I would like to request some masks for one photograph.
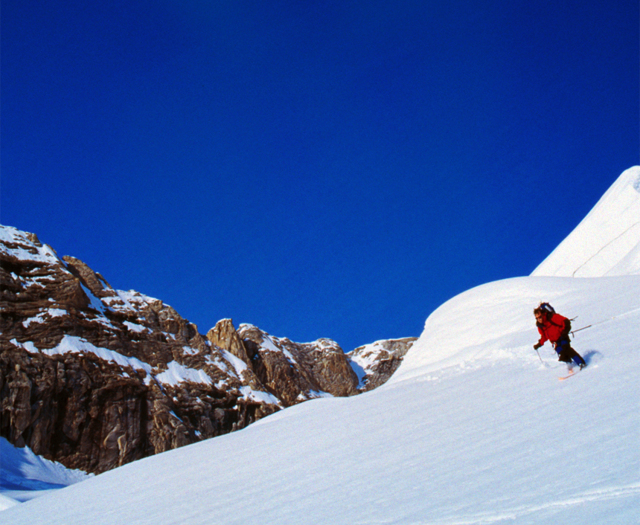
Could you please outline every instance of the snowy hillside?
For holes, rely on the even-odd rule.
[[[640,166],[636,166],[625,171],[603,196],[591,211],[576,228],[533,273],[534,276],[557,276],[590,277],[621,275],[640,275]]]
[[[20,503],[75,483],[88,479],[90,476],[81,471],[68,469],[59,463],[46,460],[36,455],[27,447],[20,449],[13,446],[4,438],[0,438],[0,511]]]
[[[615,246],[604,264],[588,278],[537,275],[489,283],[466,292],[445,303],[427,319],[424,331],[390,381],[378,389],[355,397],[318,399],[283,410],[237,432],[140,460],[4,511],[1,515],[8,524],[119,524],[123,523],[200,524],[420,524],[632,524],[640,513],[640,279],[632,265],[640,238],[639,228],[631,228],[632,242],[614,242],[621,234],[613,227],[604,231],[605,217],[592,211],[597,220],[581,223],[578,239],[597,239],[600,247]],[[567,372],[548,344],[540,349],[541,360],[531,346],[538,338],[531,310],[542,300],[549,300],[562,314],[575,319],[573,328],[590,327],[575,334],[574,346],[590,366],[564,382],[556,379]],[[628,187],[637,181],[627,171],[616,183],[622,190],[606,198],[606,213],[620,218],[640,197],[628,200]],[[548,269],[542,273],[561,274],[561,269]],[[545,263],[561,258],[555,252]]]

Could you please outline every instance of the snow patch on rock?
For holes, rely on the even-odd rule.
[[[51,356],[54,355],[61,355],[67,353],[90,353],[105,361],[117,364],[122,367],[130,367],[137,370],[141,370],[150,375],[152,370],[150,365],[132,357],[127,357],[117,352],[103,348],[98,347],[80,337],[65,335],[59,344],[52,349],[38,350],[33,343],[19,343],[14,338],[11,342],[16,346],[23,348],[32,353],[40,353]]]
[[[183,382],[187,382],[198,383],[208,385],[213,384],[213,382],[209,376],[203,371],[187,367],[175,361],[172,361],[167,364],[167,370],[155,376],[157,381],[166,385],[177,386]]]

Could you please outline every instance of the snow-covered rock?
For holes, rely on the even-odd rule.
[[[376,388],[387,381],[395,372],[402,362],[404,357],[417,338],[404,338],[400,339],[381,340],[355,349],[347,354],[351,364],[359,379],[358,389],[364,392]]]
[[[348,396],[357,394],[357,378],[350,365],[347,357],[340,346],[335,341],[325,338],[309,343],[295,343],[286,338],[275,337],[250,324],[241,324],[238,330],[246,348],[251,367],[271,392],[278,392],[284,403],[289,406],[305,400],[328,395]]]

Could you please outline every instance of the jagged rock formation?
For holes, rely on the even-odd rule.
[[[105,279],[78,259],[70,257],[59,258],[53,249],[41,243],[35,235],[0,225],[0,434],[18,446],[27,445],[36,453],[70,467],[98,473],[137,459],[239,429],[280,409],[318,396],[350,396],[384,382],[393,373],[409,343],[388,343],[379,360],[362,361],[361,352],[348,358],[336,342],[326,339],[303,344],[272,336],[252,325],[241,325],[237,331],[230,319],[221,320],[203,337],[195,326],[162,301],[134,291],[125,292],[113,289]]]
[[[417,339],[413,337],[399,339],[378,341],[364,346],[358,347],[347,355],[360,379],[358,390],[364,392],[374,389],[383,384],[390,378],[400,365],[405,355]]]
[[[329,393],[338,396],[347,396],[357,394],[358,379],[341,348],[333,340],[321,339],[313,343],[295,343],[286,338],[273,337],[252,325],[244,324],[239,327],[238,332],[243,341],[249,357],[252,368],[268,390],[279,398],[287,406]]]

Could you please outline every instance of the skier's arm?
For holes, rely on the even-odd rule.
[[[537,326],[538,330],[541,336],[537,344],[534,345],[534,349],[538,350],[537,349],[544,345],[544,343],[548,340],[545,333],[540,326]]]

